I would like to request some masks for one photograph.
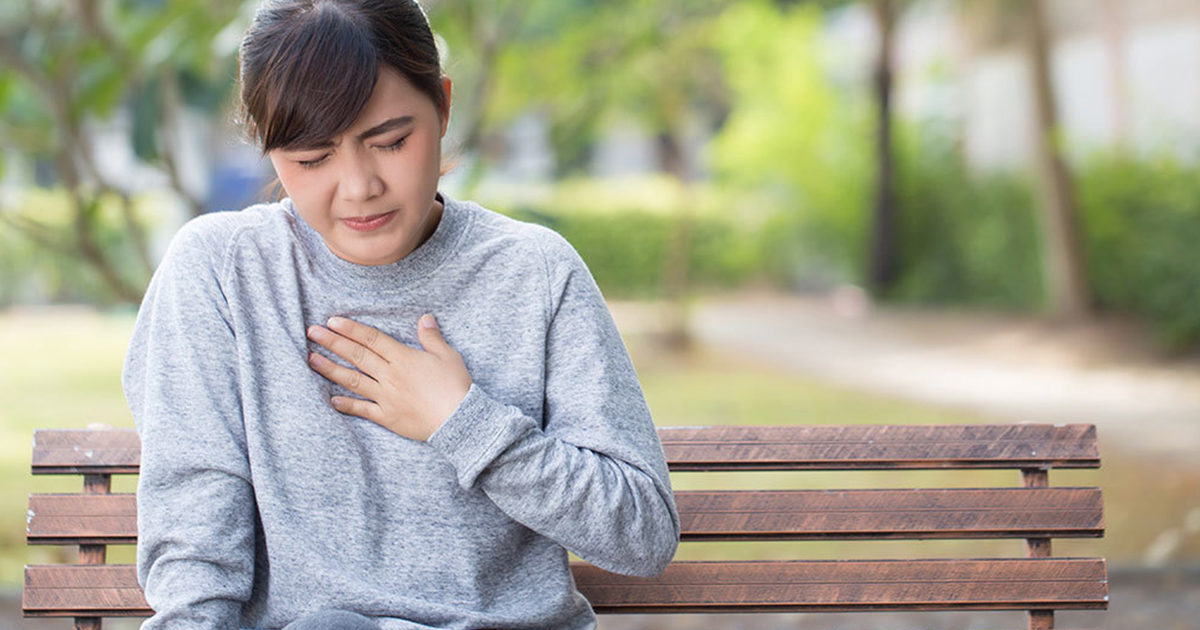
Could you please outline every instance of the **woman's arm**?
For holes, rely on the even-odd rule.
[[[138,316],[123,372],[123,387],[143,444],[138,493],[138,578],[156,615],[142,626],[148,630],[162,627],[215,628],[237,629],[242,604],[250,598],[254,569],[255,511],[238,390],[237,356],[228,308],[217,281],[223,247],[192,222],[183,228],[172,242],[149,287]]]
[[[573,248],[556,238],[560,251],[551,254],[550,285],[550,322],[547,330],[544,425],[489,397],[480,388],[473,388],[458,409],[428,441],[456,466],[461,486],[478,486],[504,511],[518,521],[552,539],[594,565],[610,571],[635,575],[655,575],[673,558],[680,532],[664,457],[632,363],[595,282]]]
[[[564,249],[547,258],[556,263],[549,270],[547,314],[547,324],[544,423],[524,415],[519,409],[496,400],[470,381],[457,354],[445,342],[436,328],[421,327],[418,335],[425,351],[410,348],[365,325],[342,319],[333,331],[316,326],[309,336],[359,368],[354,370],[314,357],[313,368],[364,398],[339,398],[336,402],[340,411],[369,419],[409,438],[425,440],[455,466],[459,483],[466,488],[479,488],[513,519],[550,538],[586,560],[609,571],[637,575],[657,575],[672,558],[678,541],[679,527],[662,450],[632,365],[595,282],[573,249],[558,237],[552,244]],[[450,403],[424,395],[440,388]]]

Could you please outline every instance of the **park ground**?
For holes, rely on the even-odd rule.
[[[1063,612],[1061,627],[1200,629],[1200,425],[1200,357],[1163,357],[1144,330],[1127,321],[1106,318],[1069,326],[1027,316],[873,307],[858,291],[844,290],[825,296],[741,294],[695,302],[688,312],[694,345],[685,353],[667,352],[660,344],[664,308],[652,303],[613,303],[614,316],[627,339],[657,421],[676,424],[762,423],[767,416],[807,424],[858,422],[1090,422],[1098,426],[1104,467],[1101,471],[1067,471],[1051,474],[1051,483],[1102,486],[1106,497],[1107,536],[1101,541],[1060,541],[1056,554],[1108,556],[1112,575],[1110,612]],[[111,375],[130,322],[129,315],[57,309],[0,314],[0,341],[12,357],[49,355],[16,371],[0,371],[0,394],[15,422],[6,417],[0,455],[28,460],[28,425],[48,426],[44,400],[12,397],[61,371],[63,384],[83,395],[54,412],[82,419],[58,426],[86,424],[84,418],[123,425],[123,406]],[[879,615],[615,616],[602,619],[601,630],[672,630],[680,628],[924,629],[1025,627],[1020,615],[1008,613]],[[0,598],[0,628],[69,628],[66,620],[24,620],[19,617],[19,557],[7,558]],[[795,546],[783,552],[790,557],[837,557],[837,548]],[[10,475],[4,501],[16,501],[32,482],[25,476],[15,486]],[[760,545],[738,552],[753,557],[776,553]],[[705,551],[684,545],[684,557],[705,558]],[[54,356],[91,343],[100,346],[71,356]],[[922,479],[906,478],[885,483],[920,484]],[[136,624],[117,621],[110,628],[133,628]],[[39,481],[36,490],[51,491]]]

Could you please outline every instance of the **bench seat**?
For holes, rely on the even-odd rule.
[[[577,585],[599,613],[830,612],[945,610],[1028,610],[1030,629],[1053,628],[1053,610],[1107,608],[1107,566],[1103,558],[1055,558],[1050,555],[1051,538],[1102,537],[1104,529],[1101,489],[1091,487],[1049,487],[1048,471],[1053,468],[1097,468],[1100,460],[1093,425],[1012,425],[713,427],[664,427],[659,430],[671,471],[962,469],[1011,469],[1020,471],[1020,487],[974,488],[791,490],[692,490],[676,492],[684,542],[822,540],[1024,539],[1025,558],[846,560],[675,561],[657,578],[618,576],[579,562],[572,565]],[[33,458],[34,473],[84,475],[83,494],[31,494],[27,535],[28,544],[79,545],[79,564],[26,566],[23,611],[30,617],[75,617],[77,627],[97,629],[100,618],[151,615],[131,565],[105,565],[105,546],[137,544],[137,507],[133,494],[110,494],[112,474],[136,474],[141,451],[135,431],[125,429],[36,431]]]

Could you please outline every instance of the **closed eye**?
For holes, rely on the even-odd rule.
[[[296,163],[304,168],[314,168],[318,166],[326,160],[329,156],[329,153],[323,155],[318,158],[307,160],[297,160]]]
[[[389,144],[379,146],[379,148],[388,151],[397,151],[401,149],[405,143],[408,138],[411,134],[408,134]]]

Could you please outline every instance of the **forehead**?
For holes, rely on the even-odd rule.
[[[417,88],[399,72],[387,66],[381,66],[372,95],[348,130],[352,133],[376,125],[389,119],[401,116],[412,116],[418,124],[426,121],[431,117],[436,119],[436,109],[431,99]]]

